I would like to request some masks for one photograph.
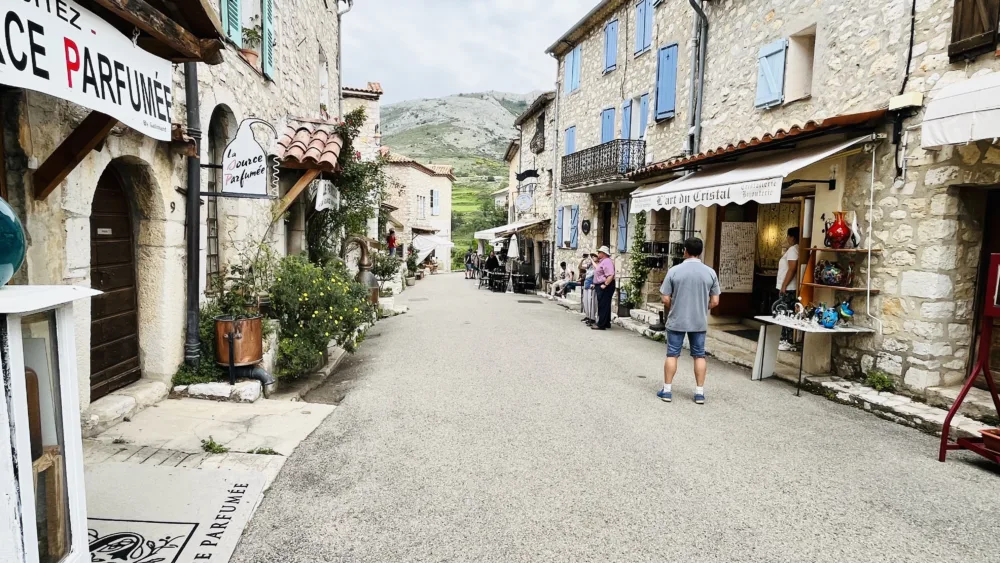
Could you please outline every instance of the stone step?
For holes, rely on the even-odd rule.
[[[169,388],[165,383],[153,380],[141,379],[141,380],[114,392],[91,403],[83,412],[81,418],[81,430],[84,438],[93,437],[113,426],[133,417],[139,412],[165,399],[169,394]]]
[[[985,390],[973,387],[970,391],[959,410],[959,414],[992,425],[1000,425],[996,410],[989,392]],[[928,404],[945,410],[949,410],[957,398],[962,385],[945,387],[933,387],[926,389],[926,399]]]

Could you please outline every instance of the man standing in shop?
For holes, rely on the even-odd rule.
[[[615,266],[610,257],[610,250],[608,246],[601,246],[598,251],[598,263],[595,269],[594,282],[597,293],[597,325],[590,327],[594,330],[605,330],[611,327],[611,307],[616,286],[615,281]]]
[[[685,336],[687,337],[694,366],[696,385],[694,399],[697,404],[705,404],[704,386],[707,374],[707,364],[705,348],[709,310],[719,305],[721,289],[716,272],[700,260],[704,246],[703,241],[696,237],[685,240],[684,262],[670,269],[660,289],[664,306],[668,312],[666,325],[667,331],[667,355],[664,365],[664,388],[656,395],[666,402],[672,402],[672,385]]]
[[[782,306],[790,311],[794,311],[796,300],[796,294],[798,286],[799,258],[799,240],[800,232],[798,227],[788,228],[786,242],[788,248],[779,261],[777,280],[778,299],[774,306]],[[783,327],[782,331],[781,340],[779,344],[779,350],[784,351],[794,350],[794,345],[792,341],[794,334],[791,328]]]

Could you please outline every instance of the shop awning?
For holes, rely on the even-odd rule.
[[[788,175],[834,155],[855,145],[871,140],[871,134],[849,140],[807,147],[755,160],[716,166],[699,171],[674,181],[635,191],[632,196],[631,213],[637,213],[665,209],[746,203],[750,201],[766,204],[780,202],[783,181]]]
[[[550,221],[549,219],[534,219],[530,220],[524,220],[494,228],[476,232],[474,236],[475,240],[482,240],[491,241],[497,238],[516,233],[520,231],[546,223]]]
[[[449,249],[454,247],[454,243],[447,239],[438,236],[430,235],[415,235],[412,240],[412,244],[417,253],[417,264],[423,263],[430,254],[439,248],[444,249]]]
[[[927,106],[922,126],[921,145],[925,148],[962,144],[984,139],[994,139],[1000,136],[1000,74],[992,74],[968,80],[943,88]]]

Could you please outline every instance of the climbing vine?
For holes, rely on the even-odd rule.
[[[647,220],[647,213],[637,213],[630,256],[631,260],[630,278],[626,288],[627,298],[631,308],[637,308],[643,305],[646,282],[651,271],[650,266],[646,263],[649,256],[644,250]]]

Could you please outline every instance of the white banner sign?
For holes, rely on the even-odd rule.
[[[631,214],[664,209],[706,207],[714,205],[724,206],[731,203],[742,204],[752,201],[764,204],[777,203],[781,200],[782,177],[762,180],[672,192],[643,194],[639,192],[632,200]]]
[[[322,211],[330,209],[339,209],[339,190],[333,186],[332,182],[323,180],[319,182],[315,200],[315,211]]]
[[[137,131],[159,140],[170,141],[173,114],[172,67],[170,62],[141,49],[111,25],[71,0],[5,0],[0,11],[0,27],[3,31],[3,38],[0,42],[0,83],[45,93],[111,116]]]
[[[235,138],[227,145],[223,158],[223,182],[222,193],[264,197],[268,196],[267,167],[267,154],[264,148],[257,141],[251,126],[258,123],[267,126],[276,137],[276,133],[273,127],[265,121],[253,118],[249,118],[241,122]]]

